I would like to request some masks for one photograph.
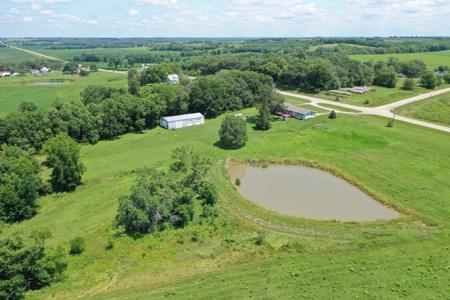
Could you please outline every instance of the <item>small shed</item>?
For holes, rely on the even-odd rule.
[[[9,71],[0,71],[0,77],[7,77],[11,76],[11,72]]]
[[[176,116],[164,117],[160,119],[160,126],[167,129],[178,129],[192,126],[201,125],[205,123],[205,117],[200,113],[193,113],[191,114],[180,115]]]
[[[283,112],[290,115],[290,116],[300,120],[306,120],[311,119],[316,117],[316,112],[305,108],[295,106],[291,104],[287,103],[285,107]]]
[[[171,74],[169,75],[168,76],[168,82],[172,84],[178,84],[180,81],[180,79],[178,75],[176,74]]]

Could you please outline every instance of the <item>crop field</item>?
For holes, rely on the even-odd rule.
[[[433,69],[437,67],[442,65],[450,67],[450,50],[448,51],[430,52],[412,53],[390,54],[382,54],[360,55],[350,55],[350,58],[360,61],[367,61],[371,60],[378,61],[378,60],[387,61],[389,57],[393,57],[397,58],[401,61],[408,61],[418,59],[424,61],[428,68]]]
[[[248,124],[249,140],[247,146],[239,150],[228,151],[215,146],[222,117],[207,121],[205,125],[171,132],[157,128],[142,134],[130,134],[115,140],[82,147],[82,160],[87,168],[83,185],[74,193],[53,195],[41,198],[39,213],[30,220],[4,228],[4,235],[22,234],[27,237],[34,229],[50,229],[52,236],[47,242],[50,247],[62,246],[68,249],[68,242],[76,236],[85,237],[87,249],[82,255],[70,257],[65,279],[45,289],[27,294],[32,299],[71,299],[76,298],[109,299],[188,298],[199,299],[222,298],[292,298],[301,295],[313,298],[325,298],[332,293],[339,298],[445,298],[448,290],[449,230],[450,168],[450,141],[448,134],[398,122],[394,128],[386,128],[386,119],[370,116],[342,116],[330,121],[325,115],[309,121],[274,122],[272,129],[266,132],[254,130],[252,124]],[[306,161],[329,169],[358,184],[381,201],[402,213],[403,217],[395,221],[368,223],[348,223],[317,221],[282,216],[254,205],[241,197],[227,177],[226,165],[229,159],[297,162]],[[117,234],[113,226],[119,197],[127,193],[135,178],[135,171],[143,167],[168,168],[171,150],[186,143],[212,159],[212,178],[219,191],[219,216],[213,224],[194,223],[181,230],[170,230],[136,239]],[[105,244],[112,239],[115,247],[106,251]],[[256,236],[264,236],[264,242],[259,245],[254,241]],[[241,111],[247,115],[254,115],[256,110]]]
[[[396,88],[389,88],[374,86],[372,91],[362,95],[357,94],[353,94],[350,96],[340,96],[339,101],[341,102],[358,106],[374,107],[390,103],[409,98],[414,96],[432,91],[417,85],[413,90],[403,90],[402,87],[404,79],[399,79]],[[327,92],[321,92],[317,94],[311,94],[311,96],[317,97],[322,99],[335,101],[337,96],[331,95],[327,95]],[[446,88],[450,86],[449,84],[443,84],[436,88],[435,90]]]
[[[129,54],[146,54],[150,52],[148,48],[144,47],[128,48],[106,48],[72,49],[54,50],[42,48],[34,47],[29,47],[26,49],[33,51],[44,54],[50,56],[65,60],[72,60],[73,57],[81,55],[82,53],[91,54],[101,55],[114,54],[119,54],[119,53],[124,55]]]
[[[7,47],[0,47],[0,66],[1,64],[14,63],[19,63],[22,61],[27,60],[31,60],[35,59],[39,57],[25,52]]]
[[[77,75],[65,75],[58,71],[52,71],[49,75],[43,76],[30,76],[20,77],[0,78],[0,88],[2,92],[0,94],[0,112],[7,112],[16,111],[21,102],[28,101],[33,103],[44,110],[48,108],[53,101],[57,98],[66,101],[78,101],[81,99],[80,92],[89,85],[102,85],[117,88],[126,88],[126,75],[103,72],[92,73],[87,77],[81,77]],[[38,82],[53,82],[55,81],[63,81],[65,84],[59,85],[36,86],[31,84]]]
[[[423,120],[450,126],[450,93],[441,95],[421,101],[409,104],[401,107],[397,109],[397,113],[405,116]]]

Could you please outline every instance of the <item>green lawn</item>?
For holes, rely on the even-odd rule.
[[[39,213],[31,220],[4,228],[2,235],[22,234],[26,236],[36,229],[45,228],[51,231],[50,247],[61,245],[67,249],[69,240],[80,235],[86,238],[87,250],[81,256],[69,257],[69,266],[64,280],[40,291],[30,293],[28,298],[45,299],[71,299],[75,298],[110,299],[186,298],[199,299],[222,298],[294,298],[300,295],[312,298],[327,298],[331,293],[338,298],[445,298],[448,281],[450,197],[450,140],[448,134],[398,122],[394,128],[386,128],[386,119],[370,116],[343,116],[331,121],[325,116],[308,121],[275,122],[270,131],[256,131],[248,124],[249,142],[242,150],[226,151],[214,146],[222,117],[207,121],[206,125],[173,131],[157,128],[144,134],[130,134],[113,141],[105,141],[93,146],[82,146],[82,159],[87,168],[83,185],[73,193],[47,196],[40,199]],[[382,201],[402,212],[403,218],[391,222],[359,223],[322,222],[281,216],[258,207],[241,198],[227,178],[225,162],[228,158],[243,160],[307,161],[317,163],[347,178]],[[176,146],[189,144],[213,160],[212,175],[220,196],[218,204],[220,215],[214,225],[195,223],[179,231],[171,230],[137,239],[116,235],[113,226],[119,197],[128,191],[134,180],[134,171],[145,166],[166,168],[170,162],[170,153]],[[253,240],[258,234],[266,236],[263,245],[257,246]],[[114,239],[114,248],[108,251],[104,248],[109,237]],[[194,233],[201,237],[199,241],[191,240]],[[254,114],[255,110],[246,110],[246,114]]]
[[[119,54],[119,53],[124,55],[129,54],[145,54],[150,52],[147,47],[131,48],[104,48],[82,49],[70,49],[52,50],[43,48],[35,47],[27,47],[26,49],[33,51],[50,56],[66,60],[72,60],[74,56],[78,56],[83,53],[90,54],[104,55],[111,54]]]
[[[87,77],[81,77],[77,75],[65,75],[58,71],[55,71],[45,76],[28,76],[20,77],[0,78],[0,112],[6,112],[15,111],[22,101],[29,101],[34,103],[39,107],[46,110],[54,100],[58,98],[64,101],[78,101],[81,99],[80,92],[89,85],[101,85],[118,88],[127,88],[126,75],[102,72],[92,73]],[[65,81],[64,85],[40,86],[32,86],[31,84],[37,82],[46,82],[48,81]]]
[[[432,52],[412,53],[392,54],[381,54],[359,55],[351,55],[350,58],[360,61],[367,61],[372,60],[376,61],[380,60],[387,61],[389,57],[393,57],[397,58],[402,61],[407,61],[416,59],[423,60],[428,67],[428,68],[433,69],[438,66],[443,65],[450,66],[450,50],[446,51]]]
[[[0,65],[4,64],[13,63],[19,63],[26,60],[33,60],[39,58],[39,56],[35,56],[26,52],[14,49],[7,47],[0,47]]]
[[[340,96],[340,102],[341,102],[358,106],[374,107],[394,102],[413,97],[419,94],[427,93],[431,91],[420,86],[416,86],[414,90],[410,91],[403,90],[402,87],[404,79],[399,79],[396,88],[389,88],[374,86],[372,91],[364,95],[354,94],[350,96]],[[327,100],[336,101],[336,95],[327,95],[326,91],[315,94],[308,94],[308,95],[320,98]],[[434,89],[436,90],[445,88],[450,87],[450,84],[444,84]],[[365,104],[367,99],[369,103]]]
[[[403,106],[397,109],[396,112],[400,114],[405,116],[424,120],[445,125],[450,126],[450,93],[446,93],[438,96]]]

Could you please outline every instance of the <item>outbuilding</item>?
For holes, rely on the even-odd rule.
[[[176,74],[172,74],[168,75],[168,79],[167,77],[169,83],[174,84],[178,84],[180,81],[180,79],[178,75]]]
[[[160,126],[167,129],[178,129],[192,126],[201,125],[205,123],[205,117],[200,113],[193,113],[191,114],[180,115],[176,116],[164,117],[160,119]]]
[[[0,77],[7,77],[11,76],[11,72],[9,71],[0,71]]]
[[[305,108],[295,106],[291,104],[287,103],[285,107],[283,112],[290,115],[290,116],[300,120],[306,120],[311,119],[316,117],[316,112]]]

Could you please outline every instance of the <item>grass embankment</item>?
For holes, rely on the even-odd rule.
[[[355,60],[362,61],[370,61],[368,60],[380,61],[378,60],[387,61],[391,57],[397,58],[401,61],[408,61],[417,59],[419,60],[423,60],[430,70],[434,70],[438,66],[446,65],[450,67],[450,50],[447,51],[429,52],[412,53],[390,54],[379,54],[357,55],[350,55],[350,58]]]
[[[35,55],[11,48],[7,47],[0,47],[0,65],[4,64],[13,63],[19,63],[26,60],[32,60],[40,58],[39,56],[35,56]]]
[[[450,178],[450,141],[448,134],[398,122],[394,128],[385,127],[386,119],[369,116],[343,116],[335,120],[320,117],[309,121],[275,122],[270,132],[255,131],[249,123],[249,144],[241,150],[228,151],[215,147],[221,118],[207,121],[206,125],[175,131],[168,131],[158,128],[143,134],[128,135],[113,141],[105,141],[93,146],[82,146],[82,159],[87,167],[83,185],[74,193],[48,196],[40,199],[40,212],[31,220],[5,228],[4,235],[20,233],[26,236],[36,229],[47,228],[53,233],[48,246],[62,245],[67,248],[70,240],[77,236],[85,236],[87,249],[81,256],[70,257],[66,279],[43,290],[30,294],[31,298],[70,299],[80,297],[134,299],[146,299],[150,297],[193,298],[267,297],[272,298],[287,297],[302,294],[324,298],[331,293],[349,298],[373,296],[394,298],[402,296],[442,298],[445,294],[448,262],[450,258],[448,230],[450,189],[448,185]],[[404,213],[405,217],[391,222],[359,223],[322,222],[281,216],[258,207],[241,198],[227,178],[223,162],[228,158],[239,160],[300,160],[317,162],[347,176]],[[127,193],[135,178],[134,171],[145,166],[166,168],[170,162],[170,154],[173,149],[187,143],[213,160],[212,175],[221,197],[218,203],[220,216],[213,225],[195,223],[179,231],[171,230],[137,239],[114,234],[113,224],[120,195]],[[114,249],[104,250],[108,239],[114,239]],[[257,245],[254,238],[259,235],[266,236],[262,245]]]
[[[408,91],[402,89],[403,83],[405,79],[399,79],[396,88],[389,88],[374,86],[372,91],[362,95],[357,94],[353,94],[350,96],[340,96],[339,99],[340,102],[354,105],[358,106],[369,107],[374,107],[382,105],[391,103],[433,91],[420,86],[416,86],[413,90]],[[324,91],[316,94],[305,94],[307,95],[323,99],[332,101],[336,101],[336,95],[328,95],[326,91]],[[444,84],[434,89],[437,90],[450,87],[450,84]],[[295,92],[294,90],[289,92]]]
[[[49,75],[41,76],[28,76],[20,77],[0,78],[0,111],[5,112],[16,111],[21,102],[27,101],[32,102],[42,109],[46,110],[56,98],[66,101],[78,101],[81,99],[80,92],[89,85],[100,85],[117,88],[127,88],[127,82],[126,75],[122,74],[102,72],[91,73],[88,77],[81,77],[78,75],[65,75],[58,71],[52,71]],[[66,84],[58,85],[34,86],[30,84],[40,82],[51,82],[53,81],[62,81]]]
[[[399,114],[405,116],[432,122],[445,125],[450,126],[450,92],[442,95],[437,96],[421,101],[409,104],[401,107],[395,111]]]

